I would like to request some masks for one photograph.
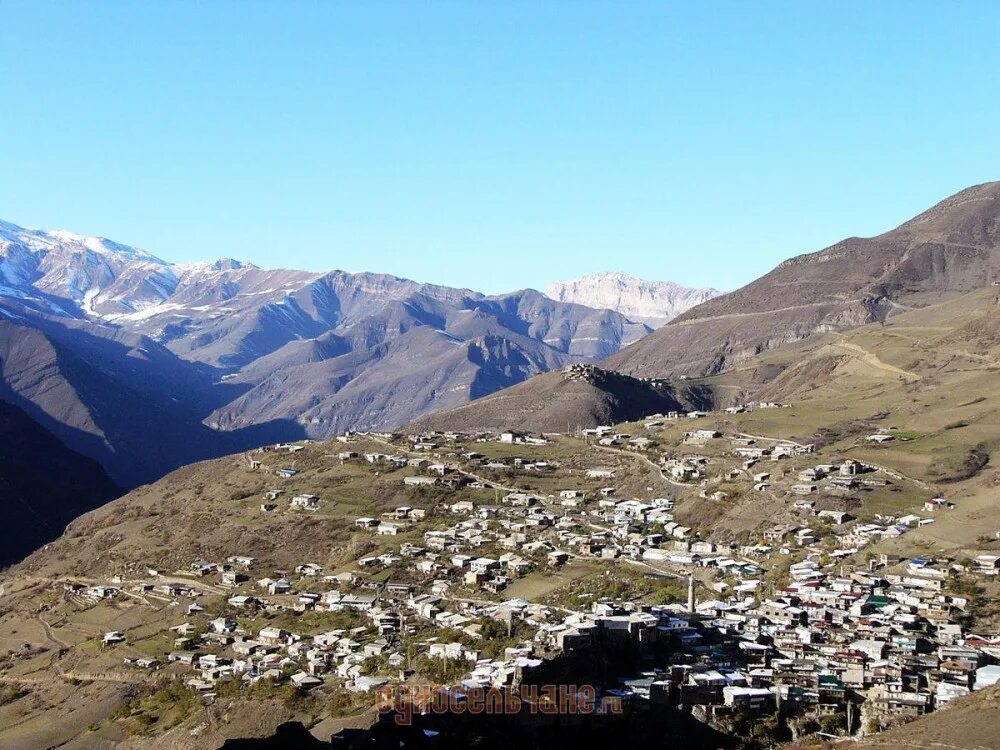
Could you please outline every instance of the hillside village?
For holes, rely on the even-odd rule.
[[[285,519],[334,514],[352,536],[343,565],[292,555],[281,568],[251,548],[233,547],[215,559],[188,559],[176,570],[160,570],[152,559],[105,578],[65,575],[47,581],[58,596],[38,619],[89,625],[90,636],[78,646],[61,649],[50,664],[72,657],[86,678],[159,682],[166,676],[209,704],[235,690],[286,687],[302,695],[352,693],[359,707],[371,706],[371,690],[422,676],[427,681],[519,690],[555,660],[623,647],[635,657],[604,693],[628,704],[663,704],[699,712],[709,723],[737,715],[753,720],[782,711],[800,732],[864,733],[930,712],[1000,681],[1000,631],[984,616],[981,586],[996,581],[1000,555],[984,553],[968,558],[899,555],[872,548],[934,523],[956,503],[889,469],[819,445],[720,430],[714,422],[748,411],[787,408],[783,403],[758,403],[716,412],[665,413],[630,425],[589,428],[576,435],[505,433],[350,434],[329,443],[283,443],[236,457],[236,471],[268,486],[260,495],[232,501],[248,516],[281,526]],[[352,512],[309,478],[316,464],[361,473],[412,499],[367,516]],[[10,653],[0,664],[0,680],[30,685],[39,667],[31,651]],[[130,626],[94,631],[95,622],[118,623],[85,614],[122,608],[158,614],[132,617]],[[907,438],[888,429],[862,436],[858,443],[883,443]]]
[[[1000,119],[1000,3],[364,2],[11,2],[1,4],[6,191],[0,223],[0,750],[1000,750],[1000,174],[1000,140],[985,126]]]

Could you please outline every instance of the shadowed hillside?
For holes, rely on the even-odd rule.
[[[60,535],[67,524],[79,515],[107,502],[120,492],[96,462],[72,451],[16,407],[0,401],[0,541],[0,566],[12,563]]]

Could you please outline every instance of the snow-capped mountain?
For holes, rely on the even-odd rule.
[[[457,405],[565,364],[602,359],[647,334],[651,329],[616,312],[554,301],[532,290],[494,296],[372,273],[269,270],[231,260],[194,264],[172,264],[145,251],[98,238],[61,231],[40,231],[0,222],[0,399],[15,403],[81,453],[99,458],[123,486],[150,479],[177,465],[271,439],[326,437],[349,429],[393,428],[434,410]]]
[[[64,231],[27,230],[5,222],[0,222],[0,293],[22,298],[54,313],[77,315],[97,312],[98,305],[112,310],[111,300],[129,300],[129,306],[152,304],[170,294],[177,284],[177,275],[168,264],[146,252],[96,237],[87,237]]]
[[[171,264],[143,250],[98,237],[90,237],[62,230],[48,231],[22,228],[6,222],[0,222],[0,294],[20,299],[41,312],[106,321],[142,321],[182,308],[197,310],[221,301],[234,283],[242,287],[247,279],[261,269],[227,259],[213,263]],[[271,294],[279,300],[283,291],[296,289],[298,284],[317,278],[320,274],[301,272],[262,272],[270,279],[281,274],[284,286],[263,291],[250,284],[243,295]]]
[[[548,287],[547,295],[554,300],[579,304],[594,308],[607,308],[618,312],[633,320],[639,320],[655,326],[661,325],[691,308],[721,294],[718,290],[707,288],[689,288],[667,281],[648,281],[623,273],[610,272],[586,276],[565,282],[554,282]]]

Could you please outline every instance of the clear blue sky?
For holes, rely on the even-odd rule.
[[[603,270],[729,289],[748,282],[788,256],[821,248],[847,235],[878,234],[962,187],[1000,177],[1000,2],[755,3],[485,2],[60,2],[4,0],[0,13],[0,218],[22,224],[105,235],[180,262],[234,256],[267,266],[378,271],[497,293]]]

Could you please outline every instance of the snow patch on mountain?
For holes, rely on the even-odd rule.
[[[144,250],[118,243],[101,237],[84,235],[66,230],[43,230],[27,228],[0,220],[0,256],[6,244],[21,245],[35,251],[52,251],[62,247],[70,251],[79,252],[84,249],[100,255],[164,265],[169,264]]]

